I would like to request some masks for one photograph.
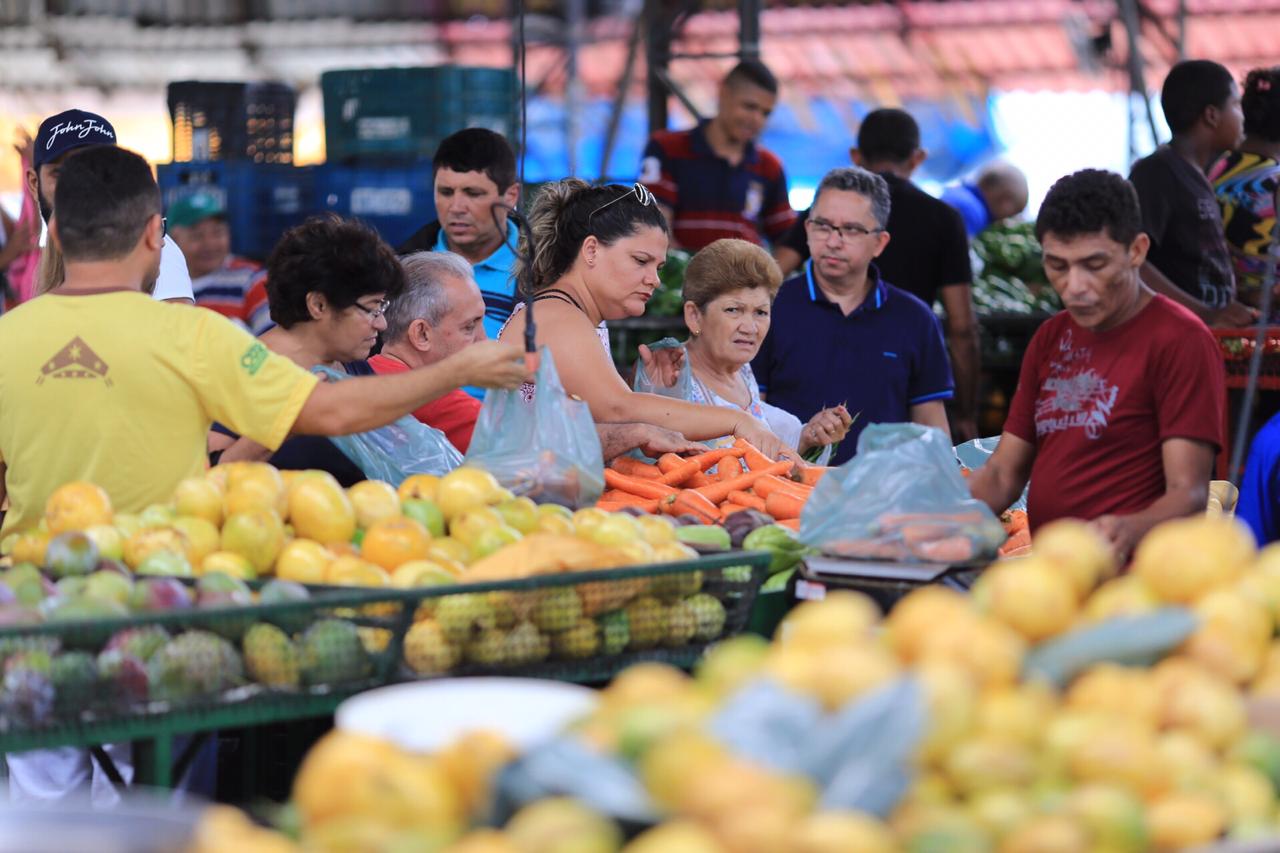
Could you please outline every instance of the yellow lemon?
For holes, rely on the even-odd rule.
[[[355,484],[348,489],[347,493],[355,510],[357,523],[361,528],[367,528],[380,520],[400,515],[400,500],[394,488],[385,482],[373,480],[366,480]]]
[[[467,512],[497,502],[502,488],[492,474],[479,468],[464,466],[445,475],[438,483],[435,498],[435,502],[448,520]]]
[[[334,559],[334,555],[320,543],[306,539],[295,539],[284,546],[276,562],[275,573],[278,578],[306,584],[326,584],[328,566]]]
[[[398,515],[375,521],[365,532],[361,547],[363,557],[389,571],[411,561],[425,558],[428,544],[432,541],[430,535],[422,525],[412,519]]]
[[[92,526],[112,523],[113,512],[110,499],[106,491],[93,483],[78,481],[59,486],[46,501],[44,518],[49,534],[54,535],[68,531],[82,531]]]
[[[319,472],[324,475],[296,479],[288,492],[289,517],[297,536],[326,545],[349,542],[354,534],[357,526],[356,512],[351,500],[336,479],[324,472]]]
[[[198,573],[203,574],[214,572],[219,572],[245,580],[253,580],[257,578],[257,573],[252,564],[242,555],[227,551],[214,551],[206,556],[198,566]]]
[[[174,507],[179,516],[187,516],[201,518],[216,526],[221,524],[223,519],[223,493],[214,482],[205,477],[186,478],[177,485],[174,495]]]
[[[402,502],[410,499],[435,501],[440,480],[438,476],[423,474],[414,474],[405,479],[400,485],[397,490],[398,497]]]

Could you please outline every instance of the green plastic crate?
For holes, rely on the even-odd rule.
[[[321,76],[325,121],[327,160],[334,163],[404,162],[432,158],[440,142],[450,134],[468,127],[484,127],[514,140],[518,134],[518,86],[516,74],[509,69],[438,66],[325,71]]]

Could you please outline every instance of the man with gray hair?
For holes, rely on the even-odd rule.
[[[838,465],[852,457],[860,431],[871,423],[913,422],[941,429],[950,436],[944,401],[953,397],[954,385],[941,328],[930,308],[914,296],[882,280],[874,262],[890,241],[887,225],[891,206],[888,184],[882,177],[858,167],[832,169],[822,180],[805,226],[811,257],[799,275],[783,283],[775,300],[769,332],[752,366],[763,397],[805,421],[824,408],[843,402],[856,419],[831,462]]]
[[[406,286],[385,312],[387,326],[383,351],[368,361],[375,374],[396,373],[434,363],[487,338],[484,323],[486,306],[468,260],[451,252],[423,252],[406,255],[400,259],[406,274]],[[677,433],[647,424],[630,423],[626,424],[596,424],[605,461],[637,448],[654,458],[664,453],[697,452],[706,448],[687,441]],[[414,411],[416,419],[443,432],[460,451],[467,452],[482,403],[459,388]]]
[[[387,325],[382,352],[368,360],[375,374],[393,374],[435,363],[475,343],[486,339],[484,324],[486,306],[469,263],[462,256],[449,252],[423,252],[402,256],[401,262],[406,274],[406,286],[385,312]],[[419,421],[442,431],[461,452],[466,453],[482,405],[479,400],[459,388],[412,412]]]

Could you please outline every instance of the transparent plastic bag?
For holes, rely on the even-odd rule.
[[[450,442],[443,432],[420,422],[411,415],[407,415],[386,426],[366,432],[329,438],[368,478],[385,481],[396,487],[412,474],[443,475],[462,465],[463,455]],[[313,371],[329,381],[338,381],[350,378],[347,374],[318,365]]]
[[[954,447],[954,452],[956,457],[965,468],[975,470],[981,468],[990,458],[994,453],[1000,442],[1000,436],[974,439]],[[1007,509],[1026,511],[1029,486],[1023,490],[1022,495]]]
[[[502,485],[518,496],[526,496],[540,503],[556,503],[572,508],[594,505],[603,491],[603,453],[589,408],[585,402],[571,398],[563,388],[549,350],[540,350],[540,364],[536,374],[536,392],[530,402],[518,391],[489,391],[486,395],[465,462],[491,472]]]
[[[648,375],[642,359],[637,359],[634,372],[633,390],[644,393],[651,393],[687,401],[693,401],[693,380],[690,363],[687,356],[683,361],[675,384],[669,387],[655,385]],[[648,345],[650,351],[683,348],[684,344],[673,337],[669,337]]]
[[[986,505],[971,497],[948,438],[939,430],[914,424],[872,424],[859,435],[857,456],[823,478],[815,488],[801,516],[800,540],[828,554],[847,558],[961,564],[992,558],[1007,537],[1001,524]]]

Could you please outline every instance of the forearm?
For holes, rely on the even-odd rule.
[[[1208,481],[1199,483],[1170,486],[1161,497],[1145,510],[1124,517],[1130,524],[1136,541],[1140,539],[1150,530],[1162,522],[1203,513],[1206,509],[1208,498]]]
[[[602,400],[588,401],[594,419],[599,423],[623,424],[634,422],[655,425],[674,430],[693,440],[702,441],[735,434],[741,419],[746,416],[732,409],[697,404],[653,394],[625,391]]]
[[[271,450],[247,438],[241,437],[224,449],[218,459],[219,464],[241,461],[268,461],[272,455]]]
[[[974,470],[968,479],[968,485],[972,497],[986,504],[997,515],[1002,513],[1017,500],[1025,487],[1025,482],[1019,482],[1009,473],[989,463],[981,468]]]
[[[950,438],[950,428],[946,413],[945,404],[940,400],[931,400],[926,402],[910,406],[910,421],[919,425],[935,428],[941,430]]]
[[[971,326],[967,328],[948,333],[947,341],[953,369],[955,388],[955,409],[957,417],[961,419],[971,419],[976,417],[980,374],[980,341],[977,326]]]
[[[597,423],[596,428],[601,445],[603,461],[607,464],[616,458],[640,446],[643,441],[642,428],[636,423]]]
[[[292,431],[298,434],[337,436],[365,432],[391,423],[407,413],[437,399],[462,385],[453,369],[442,363],[395,374],[353,378],[335,382],[321,382],[314,390],[300,413]]]

